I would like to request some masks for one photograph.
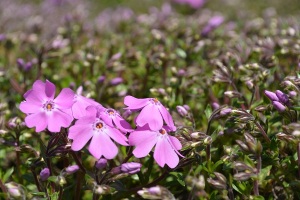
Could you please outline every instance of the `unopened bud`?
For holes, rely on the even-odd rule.
[[[121,165],[121,172],[131,174],[135,174],[139,172],[142,165],[140,164],[142,163],[131,162],[129,163],[125,163]]]
[[[101,195],[106,194],[110,194],[112,190],[112,188],[110,186],[106,185],[95,185],[94,189],[93,190],[94,193],[97,194]]]
[[[277,101],[273,101],[273,107],[280,112],[284,112],[286,109],[286,107],[284,105]]]
[[[287,95],[281,91],[280,90],[276,90],[276,92],[275,92],[279,100],[282,104],[287,105],[289,103],[289,99]]]
[[[101,158],[96,162],[95,167],[100,170],[106,168],[107,164],[107,160],[105,158]]]
[[[214,172],[214,173],[216,177],[222,184],[226,185],[227,181],[226,177],[222,174],[218,172]]]
[[[232,111],[232,109],[230,108],[225,108],[220,111],[220,116],[224,116],[229,115]]]
[[[66,184],[67,183],[65,177],[61,176],[57,176],[56,183],[58,185],[62,186]]]
[[[212,137],[208,136],[204,139],[203,143],[206,145],[210,145],[212,142]]]
[[[71,165],[73,166],[68,166],[65,170],[66,174],[68,174],[69,175],[74,173],[78,171],[79,170],[79,166],[77,165]]]
[[[240,173],[238,173],[234,175],[234,179],[238,181],[245,181],[254,176],[255,174],[251,172],[250,173],[244,172]]]
[[[204,133],[200,132],[194,132],[189,135],[194,139],[198,139],[203,140],[208,136]]]
[[[49,168],[44,168],[40,173],[40,177],[41,181],[46,181],[50,175],[50,172]]]
[[[147,188],[143,188],[143,190],[139,190],[137,193],[145,199],[162,199],[175,200],[175,198],[171,192],[167,189],[161,186],[153,186],[155,187]]]
[[[184,117],[188,115],[188,111],[182,106],[176,106],[177,112],[183,117]]]
[[[228,91],[224,92],[224,95],[230,98],[239,98],[243,95],[241,93],[234,91]]]
[[[196,181],[194,183],[195,187],[200,190],[203,190],[205,187],[205,180],[203,175],[200,175],[198,179],[196,179]]]
[[[123,83],[123,78],[119,77],[115,77],[117,78],[112,79],[110,82],[111,85],[115,86],[120,84]]]
[[[253,171],[253,168],[249,166],[242,162],[238,161],[236,162],[234,162],[233,165],[234,169],[238,170],[239,171],[243,171],[248,170],[249,171]]]
[[[249,151],[249,149],[247,145],[243,142],[240,140],[236,140],[236,142],[240,147],[241,149],[245,151]]]
[[[273,92],[266,90],[264,91],[266,92],[264,92],[267,97],[272,101],[279,101],[279,100],[276,94]]]
[[[23,190],[22,186],[14,182],[8,182],[10,183],[6,183],[5,185],[9,194],[12,199],[24,199],[26,198],[24,188]]]
[[[227,187],[225,183],[224,185],[224,183],[217,180],[211,179],[213,178],[209,178],[208,177],[207,182],[213,186],[215,188],[221,190],[225,190]]]

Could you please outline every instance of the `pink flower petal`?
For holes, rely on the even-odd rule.
[[[180,150],[182,147],[181,143],[180,142],[176,137],[172,136],[169,135],[169,137],[170,141],[176,150]]]
[[[102,111],[101,113],[100,111],[100,117],[105,123],[106,124],[110,126],[110,127],[114,127],[113,120],[112,122],[112,118],[106,111]]]
[[[57,97],[56,97],[54,101],[59,107],[59,108],[63,109],[67,109],[71,108],[74,102],[73,101],[74,97],[74,93],[71,89],[67,88],[64,88]]]
[[[44,93],[45,93],[45,83],[40,80],[36,80],[33,84],[32,89],[39,92]]]
[[[26,126],[30,128],[35,127],[36,127],[36,132],[40,132],[46,129],[47,125],[47,118],[45,113],[43,112],[39,112],[37,113],[31,114],[26,117],[25,120]]]
[[[52,132],[59,132],[62,126],[63,127],[67,128],[66,127],[70,126],[71,123],[73,119],[73,117],[65,113],[58,110],[54,110],[49,112],[51,112],[52,113],[48,114],[48,130]]]
[[[116,145],[112,142],[108,135],[104,133],[96,133],[98,134],[94,134],[94,135],[91,142],[89,146],[89,150],[92,155],[97,159],[101,159],[99,158],[103,155],[106,159],[110,159],[114,158],[117,154],[118,153],[118,149]]]
[[[175,168],[178,164],[179,162],[179,158],[178,156],[173,149],[168,141],[166,136],[162,136],[164,137],[159,138],[155,148],[154,154],[154,158],[158,164],[162,167],[166,164],[171,168]]]
[[[124,104],[129,107],[126,109],[138,109],[142,108],[148,104],[150,103],[149,100],[149,98],[141,99],[136,98],[132,96],[126,96],[124,99]]]
[[[30,102],[24,101],[20,103],[19,109],[24,113],[29,114],[33,113],[40,112],[42,109],[41,105],[37,105],[37,104]]]
[[[48,100],[50,99],[46,97],[47,96],[42,94],[44,93],[34,90],[31,90],[27,91],[24,95],[24,96],[27,102],[29,102],[33,104],[35,104],[41,107],[43,106],[43,102],[44,103]]]
[[[88,125],[88,124],[92,126],[92,125],[94,122],[96,118],[96,116],[87,116],[83,117],[79,119],[76,121],[76,125]]]
[[[130,132],[134,131],[133,130],[131,126],[126,120],[121,117],[117,115],[116,115],[114,119],[114,122],[117,127],[118,128],[123,132],[125,133]]]
[[[151,130],[159,130],[162,128],[163,124],[163,120],[161,115],[159,111],[155,105],[151,104],[150,104],[146,106],[145,106],[136,119],[136,124],[139,126],[143,126],[147,124],[148,123]]]
[[[75,119],[79,119],[81,117],[85,116],[87,113],[86,109],[88,106],[95,105],[96,102],[91,99],[84,97],[85,96],[76,95],[75,100],[75,102],[72,107],[73,115]]]
[[[74,139],[79,135],[85,132],[89,132],[86,130],[90,130],[94,129],[92,127],[92,125],[86,124],[75,124],[75,125],[70,127],[69,129],[68,136],[69,139]]]
[[[132,145],[136,146],[136,147],[133,152],[134,156],[138,158],[144,157],[148,155],[151,150],[156,143],[157,141],[157,133],[152,131],[133,131],[129,136],[129,144]]]
[[[172,117],[167,109],[162,105],[158,105],[158,108],[160,112],[163,117],[163,118],[168,126],[169,126],[172,131],[176,131],[176,128],[173,121]]]
[[[53,99],[55,95],[55,91],[56,89],[55,85],[51,82],[47,80],[46,79],[45,88],[45,93],[47,97]]]
[[[107,130],[106,134],[107,132],[107,136],[108,135],[115,141],[120,144],[125,145],[123,146],[128,146],[127,141],[128,141],[127,139],[118,129],[109,127],[110,126],[106,126]]]
[[[74,126],[70,128],[69,132],[69,138],[71,138],[70,136],[74,136],[71,148],[73,149],[71,150],[77,151],[81,150],[91,138],[93,135],[93,131],[91,127],[87,126],[83,126],[77,127],[79,126]]]

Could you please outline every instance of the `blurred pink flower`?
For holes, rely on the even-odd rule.
[[[117,128],[121,131],[126,134],[128,132],[132,132],[133,130],[129,123],[124,119],[120,116],[120,114],[113,109],[105,109],[104,107],[104,109],[100,111],[100,118],[107,124],[112,127],[116,127]]]
[[[107,159],[111,159],[115,157],[118,152],[118,148],[111,139],[122,145],[127,146],[127,138],[117,129],[108,125],[104,121],[99,118],[99,112],[97,108],[93,106],[89,106],[87,109],[87,115],[83,117],[78,119],[75,124],[69,130],[68,137],[73,140],[71,148],[75,151],[81,150],[87,143],[91,138],[91,141],[88,149],[93,156],[98,159],[103,156]]]
[[[44,131],[47,127],[49,131],[54,132],[59,132],[62,127],[68,127],[71,123],[73,119],[71,112],[71,108],[73,104],[74,92],[68,88],[64,88],[54,100],[55,92],[56,88],[54,84],[47,80],[45,83],[39,80],[35,81],[31,90],[27,91],[24,95],[25,101],[21,102],[20,106],[20,110],[28,115],[25,119],[25,123],[29,128],[36,127],[36,132]]]
[[[164,126],[164,127],[157,131],[150,130],[147,125],[143,127],[139,127],[129,135],[129,144],[136,147],[133,152],[135,157],[139,158],[147,156],[154,146],[156,145],[154,152],[154,158],[158,164],[162,167],[166,164],[171,168],[175,168],[179,163],[179,159],[178,155],[182,156],[178,151],[183,147],[177,138],[168,134],[168,131],[172,131],[168,127]]]
[[[138,110],[142,109],[140,113],[137,117],[136,120],[136,124],[141,127],[147,124],[149,124],[150,129],[156,131],[160,130],[163,126],[164,122],[168,125],[171,130],[174,131],[176,130],[172,117],[168,111],[156,98],[152,98],[138,99],[132,96],[126,96],[124,100],[124,104],[129,107],[125,108],[125,109],[136,110]]]

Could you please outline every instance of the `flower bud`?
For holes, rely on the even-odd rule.
[[[129,162],[131,163],[125,163],[121,165],[121,172],[131,174],[135,174],[139,172],[142,165],[139,163],[133,162]]]
[[[102,75],[103,76],[98,77],[97,83],[100,84],[104,82],[106,78],[106,77]]]
[[[290,97],[293,98],[297,96],[297,92],[295,91],[290,91],[289,94]]]
[[[284,112],[286,109],[286,107],[284,105],[277,101],[273,101],[273,107],[280,112]]]
[[[222,174],[218,172],[214,172],[214,173],[216,177],[219,181],[221,183],[225,185],[226,185],[227,181],[226,177]]]
[[[70,175],[71,174],[72,174],[78,171],[79,170],[79,166],[77,165],[70,165],[72,166],[68,166],[65,170],[66,174]]]
[[[243,173],[238,173],[234,175],[234,179],[238,181],[245,181],[254,176],[255,174],[251,172],[250,173],[246,172],[241,172]]]
[[[117,78],[112,79],[110,82],[111,85],[115,86],[120,84],[123,83],[123,78],[119,77],[115,77]]]
[[[210,184],[215,188],[221,190],[225,190],[227,187],[227,185],[220,181],[212,179],[213,178],[209,178],[208,177],[207,182]]]
[[[224,92],[224,95],[230,98],[239,98],[243,95],[241,93],[234,91],[228,91]]]
[[[93,188],[93,193],[101,195],[106,194],[110,194],[112,192],[112,188],[110,186],[106,185],[95,185],[94,190]]]
[[[253,168],[249,166],[242,162],[238,161],[236,162],[234,162],[233,165],[234,169],[238,170],[239,171],[243,171],[247,170],[252,172],[253,170]]]
[[[46,181],[50,175],[50,172],[49,168],[44,168],[40,173],[40,177],[41,181]]]
[[[212,107],[214,111],[215,110],[219,108],[221,106],[217,103],[216,102],[212,103]]]
[[[289,103],[289,99],[287,95],[281,91],[280,90],[276,90],[276,92],[275,92],[277,97],[278,97],[279,100],[282,104],[287,105]]]
[[[232,111],[232,109],[230,108],[225,108],[220,111],[220,116],[224,116],[229,115]]]
[[[153,186],[155,187],[147,188],[143,188],[143,190],[139,190],[137,193],[145,199],[162,199],[175,200],[175,198],[171,192],[167,189],[161,186]]]
[[[183,117],[184,117],[188,115],[188,111],[182,106],[176,106],[177,112]]]
[[[10,183],[6,183],[5,185],[7,189],[8,193],[12,198],[10,199],[24,199],[26,198],[24,189],[18,184],[14,182],[8,182]]]
[[[194,139],[198,139],[203,140],[208,136],[204,133],[200,132],[194,132],[189,135]]]
[[[99,170],[106,168],[107,164],[107,160],[105,158],[101,158],[96,162],[95,167]]]
[[[61,176],[57,176],[56,183],[58,185],[62,186],[66,184],[67,183],[65,177]]]
[[[212,142],[212,137],[208,136],[204,139],[203,144],[208,145],[210,145]]]
[[[273,92],[266,90],[264,91],[266,92],[264,92],[267,97],[272,101],[279,101],[279,100],[276,94]]]

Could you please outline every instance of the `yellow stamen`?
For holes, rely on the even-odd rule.
[[[52,109],[52,105],[51,104],[47,104],[46,108],[48,109],[46,110],[51,110]]]

